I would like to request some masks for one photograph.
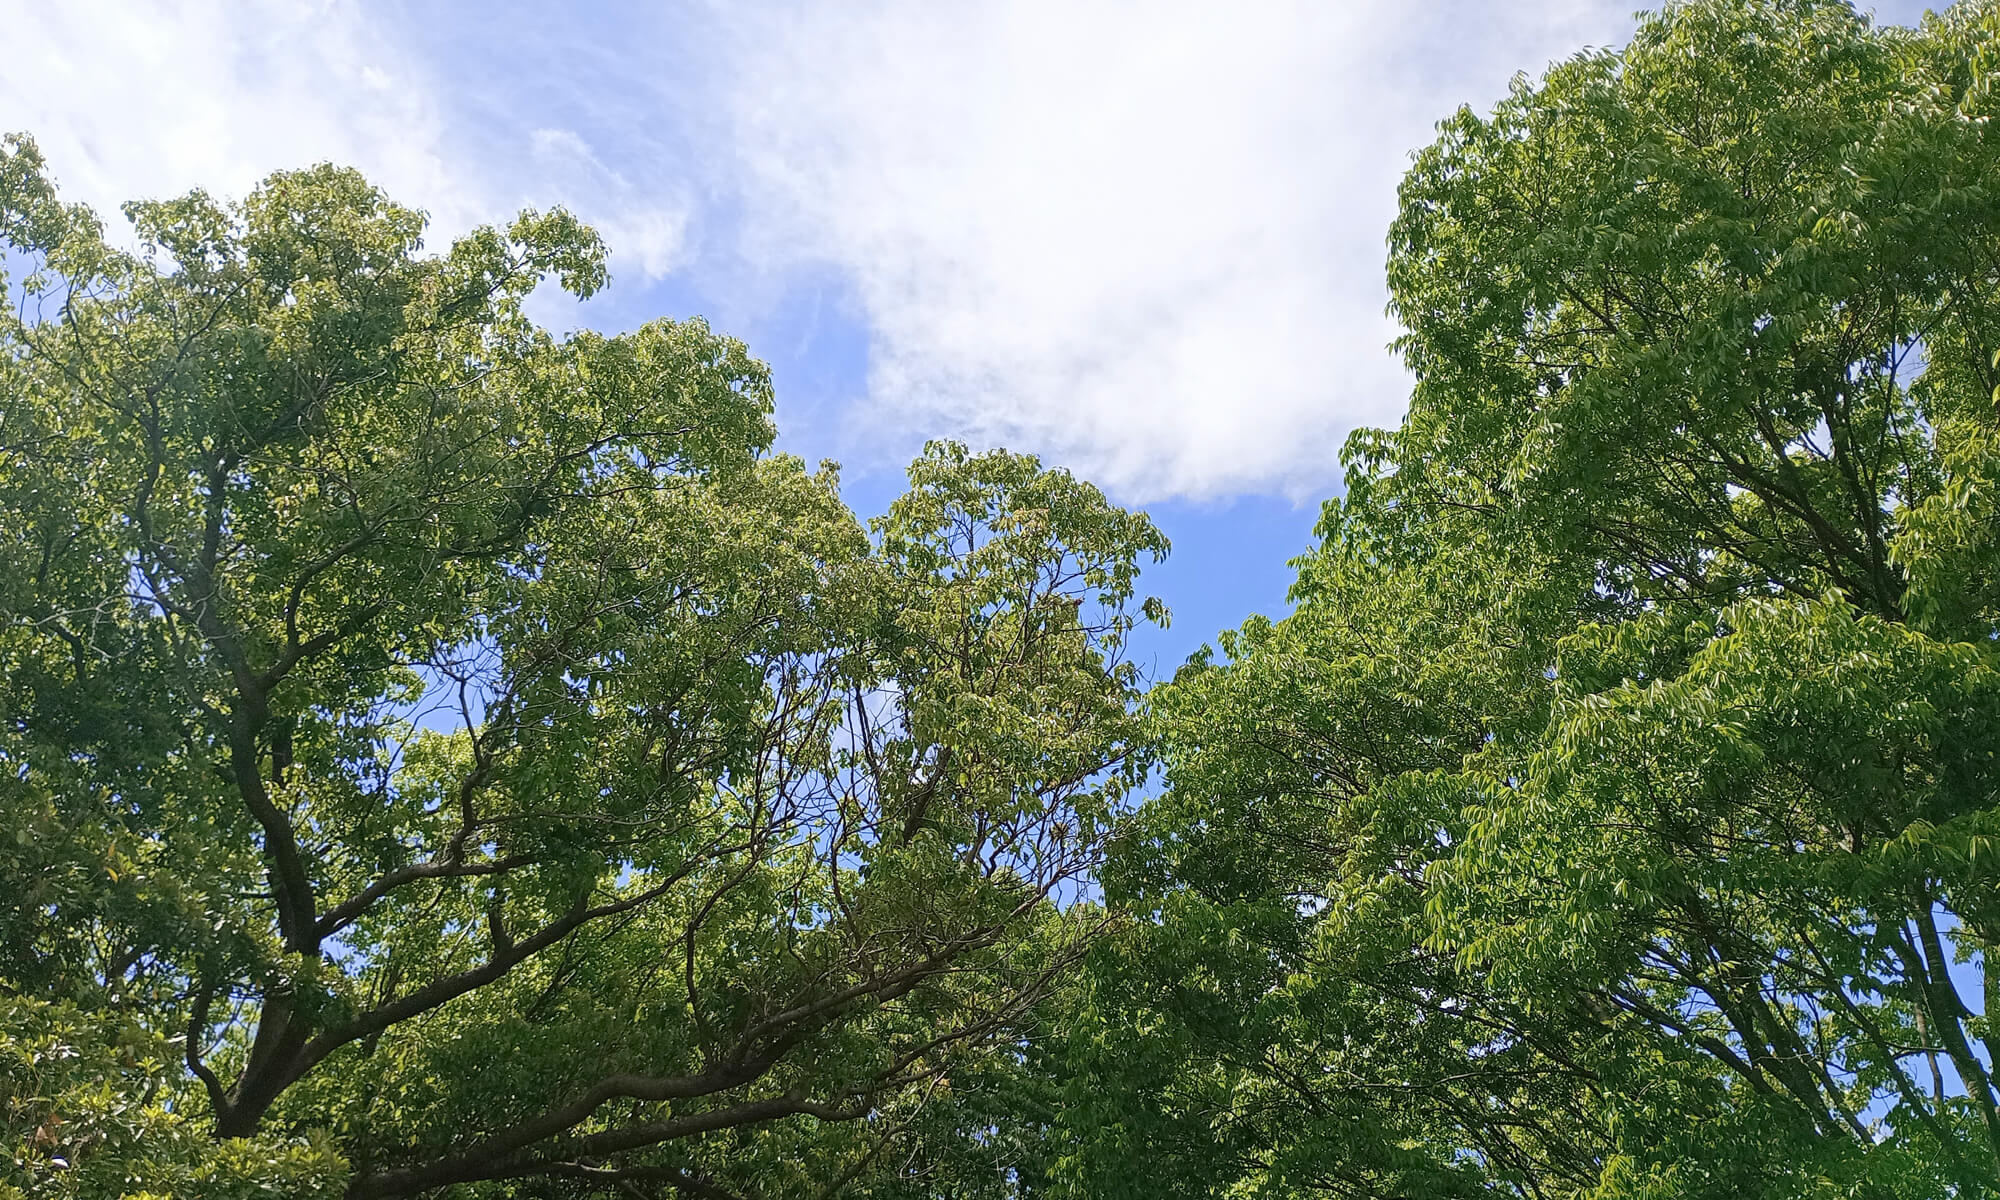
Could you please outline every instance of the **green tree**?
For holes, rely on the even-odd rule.
[[[606,280],[596,236],[563,213],[532,214],[423,255],[423,218],[332,166],[273,176],[237,206],[202,195],[126,206],[142,251],[112,250],[90,213],[58,201],[31,141],[0,144],[0,259],[15,272],[0,339],[0,866],[9,884],[0,915],[0,1120],[9,1148],[0,1193],[463,1195],[818,1195],[903,1164],[891,1150],[951,1095],[1017,1056],[1021,1025],[1102,924],[1096,909],[1058,904],[1089,874],[1140,760],[1129,633],[1138,557],[1167,549],[1149,522],[1030,458],[933,444],[910,470],[911,490],[867,530],[839,502],[834,471],[773,454],[769,378],[741,345],[694,321],[556,339],[523,316],[522,300],[548,276],[581,297]]]
[[[1252,620],[1156,694],[1171,786],[1112,865],[1107,889],[1147,918],[1102,952],[1070,1054],[1074,1093],[1062,1168],[1085,1195],[1119,1195],[1732,1197],[1970,1196],[2000,1193],[1999,1029],[2000,857],[2000,355],[2000,6],[1966,2],[1912,30],[1873,27],[1841,2],[1678,3],[1647,19],[1623,51],[1585,53],[1516,88],[1489,117],[1461,110],[1414,162],[1390,238],[1389,279],[1416,388],[1404,423],[1352,439],[1346,496],[1329,505],[1284,621]]]

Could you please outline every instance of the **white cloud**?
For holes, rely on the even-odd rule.
[[[568,129],[534,129],[529,136],[532,160],[545,184],[546,204],[566,204],[594,222],[618,262],[635,262],[646,281],[662,278],[683,264],[687,254],[689,215],[686,202],[660,203],[651,199],[624,174],[607,165],[581,136]]]
[[[751,259],[817,261],[848,274],[872,332],[870,398],[859,418],[871,437],[896,424],[1044,451],[1104,481],[1130,500],[1268,490],[1321,494],[1336,477],[1338,445],[1353,425],[1395,420],[1408,384],[1386,346],[1396,331],[1383,312],[1382,245],[1407,156],[1459,102],[1490,105],[1513,72],[1630,34],[1627,0],[1529,6],[1470,4],[1123,4],[1024,0],[972,6],[911,3],[804,5],[737,18],[733,136],[743,157]]]
[[[0,19],[12,46],[0,82],[0,128],[34,133],[67,197],[88,201],[117,229],[116,206],[129,198],[171,196],[199,186],[221,195],[240,196],[271,170],[327,160],[360,165],[393,195],[428,209],[443,227],[463,228],[485,215],[483,201],[443,150],[443,123],[427,79],[351,7],[336,4],[230,3],[214,0],[143,6],[74,0],[68,3],[0,3]]]
[[[687,220],[686,207],[636,187],[573,132],[471,129],[471,121],[507,123],[512,113],[461,106],[449,61],[427,61],[401,42],[399,23],[336,0],[182,0],[160,4],[0,0],[0,22],[12,47],[0,83],[0,131],[26,130],[36,137],[65,196],[89,202],[118,231],[117,205],[130,198],[174,195],[198,186],[225,197],[240,197],[271,171],[325,160],[359,167],[392,197],[430,213],[433,245],[480,223],[504,221],[522,206],[566,204],[597,225],[612,245],[615,265],[636,264],[642,280],[658,279],[683,261]]]

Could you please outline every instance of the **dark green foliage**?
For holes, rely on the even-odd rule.
[[[1330,505],[1284,622],[1252,621],[1154,695],[1171,784],[1110,867],[1107,889],[1141,918],[1096,959],[1088,1021],[1071,1043],[1077,1094],[1148,1097],[1075,1106],[1064,1167],[1080,1195],[1859,1197],[1973,1196],[2000,1190],[1989,954],[2000,937],[2000,607],[1995,604],[2000,378],[2000,125],[1994,122],[2000,9],[1967,3],[1913,31],[1872,28],[1841,3],[1678,4],[1645,21],[1631,47],[1563,62],[1484,117],[1461,111],[1415,161],[1391,237],[1390,280],[1417,386],[1403,426],[1354,437],[1346,497]]]

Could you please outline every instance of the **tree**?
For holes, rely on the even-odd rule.
[[[1152,525],[1032,458],[934,443],[872,535],[839,502],[836,473],[775,454],[766,369],[698,320],[556,339],[523,316],[522,301],[545,277],[584,297],[606,281],[600,243],[566,213],[529,214],[425,256],[422,217],[330,165],[275,175],[233,207],[201,194],[127,206],[142,252],[112,250],[89,212],[59,202],[30,140],[0,147],[0,231],[19,309],[0,328],[0,828],[0,870],[19,885],[0,912],[0,997],[8,1079],[61,1079],[0,1109],[13,1155],[0,1186],[44,1195],[167,1192],[406,1195],[829,1194],[870,1173],[956,1077],[978,1078],[1102,924],[1095,909],[1058,904],[1090,870],[1141,758],[1128,662],[1137,558],[1167,550]],[[81,1095],[105,1098],[123,1124],[78,1118]]]
[[[2000,945],[2000,510],[2000,123],[1994,122],[2000,7],[1967,2],[1911,31],[1872,27],[1843,3],[1673,3],[1619,52],[1585,53],[1516,88],[1491,116],[1455,114],[1406,177],[1388,271],[1416,389],[1402,426],[1353,438],[1346,496],[1330,504],[1283,621],[1253,620],[1156,694],[1171,787],[1112,866],[1106,890],[1151,917],[1103,955],[1071,1057],[1079,1095],[1155,1079],[1167,1100],[1141,1114],[1110,1101],[1074,1110],[1064,1168],[1091,1195],[1204,1195],[1234,1185],[1278,1195],[1973,1196],[2000,1190],[1995,948]],[[1138,1021],[1161,1034],[1155,1055],[1120,1053],[1110,1032]]]

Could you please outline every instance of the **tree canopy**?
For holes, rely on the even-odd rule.
[[[1877,27],[1837,0],[1688,0],[1643,18],[1633,41],[1520,79],[1495,111],[1450,116],[1404,179],[1387,272],[1414,392],[1398,428],[1357,432],[1282,619],[1253,617],[1150,691],[1123,653],[1138,621],[1165,619],[1136,572],[1168,547],[1150,521],[1031,457],[932,442],[886,514],[864,525],[840,501],[836,471],[776,453],[770,378],[742,345],[693,320],[555,337],[523,310],[544,280],[585,296],[607,279],[597,237],[564,213],[530,213],[427,254],[423,218],[334,166],[275,175],[238,205],[195,195],[127,206],[140,249],[115,250],[90,213],[60,201],[25,136],[0,146],[0,226],[11,308],[0,320],[0,1088],[0,1196],[697,1197],[703,1200],[1519,1197],[1523,1200],[1951,1200],[2000,1190],[2000,461],[2000,0],[1968,0],[1912,29]]]
[[[275,175],[236,206],[196,195],[126,206],[142,249],[112,250],[91,214],[58,201],[32,142],[14,136],[0,154],[0,227],[17,302],[0,337],[0,869],[12,894],[0,914],[1,1112],[13,1154],[0,1170],[5,1195],[233,1195],[602,1194],[626,1185],[710,1195],[835,1193],[918,1120],[949,1126],[950,1080],[1018,1053],[1018,1025],[1102,921],[1094,909],[1056,904],[1088,876],[1140,760],[1135,670],[1120,654],[1134,621],[1137,560],[1167,550],[1150,523],[1031,458],[934,443],[910,470],[910,491],[867,529],[838,500],[835,471],[775,454],[766,368],[698,321],[555,338],[524,316],[523,299],[547,277],[584,296],[606,279],[599,241],[565,213],[531,214],[424,255],[422,217],[332,166]]]

